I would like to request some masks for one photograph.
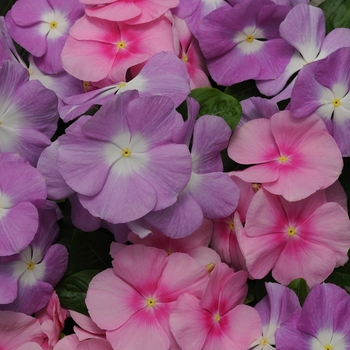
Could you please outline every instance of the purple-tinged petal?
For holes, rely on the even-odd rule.
[[[193,168],[192,171],[198,174],[203,174],[213,172],[218,172],[223,170],[223,167],[220,152],[227,147],[231,134],[231,130],[223,118],[214,116],[204,115],[206,116],[201,116],[195,124],[194,128],[192,150],[191,148],[192,164]]]
[[[185,187],[190,179],[192,166],[191,156],[186,145],[170,144],[156,147],[148,152],[148,158],[147,167],[138,169],[140,170],[135,169],[135,172],[154,188],[157,198],[156,204],[153,210],[161,210],[175,203],[179,194]],[[162,172],[158,170],[162,168]]]
[[[320,331],[329,329],[335,333],[347,331],[344,335],[349,336],[349,324],[345,320],[344,316],[349,313],[349,306],[350,298],[346,291],[335,285],[327,283],[323,283],[314,287],[310,292],[306,300],[305,301],[297,327],[301,331],[310,335],[316,338]],[[343,308],[346,304],[347,308]]]
[[[18,253],[19,252],[28,246],[34,237],[38,227],[38,213],[36,207],[30,203],[26,202],[24,203],[20,203],[9,209],[0,209],[0,232],[1,236],[0,245],[0,256],[6,256]]]
[[[323,12],[320,8],[304,4],[299,4],[292,9],[287,15],[285,19],[280,26],[280,36],[300,52],[307,63],[314,61],[320,51],[322,43],[325,37],[325,20]]]
[[[279,111],[277,104],[268,99],[259,97],[252,97],[247,99],[240,102],[242,107],[242,115],[238,127],[240,127],[250,120],[261,118],[269,118],[273,115]]]
[[[19,277],[13,275],[13,263],[9,262],[0,262],[0,304],[8,304],[12,302],[16,299],[18,290],[18,281]]]
[[[42,280],[48,283],[54,287],[60,281],[64,274],[67,268],[68,260],[68,252],[65,246],[58,244],[53,244],[47,251],[43,260],[40,264],[45,264],[45,273]]]
[[[101,225],[101,218],[92,216],[89,211],[82,206],[80,202],[77,194],[76,193],[68,197],[71,205],[71,217],[73,225],[85,232],[91,232],[97,230]]]
[[[105,149],[106,147],[105,143],[95,139],[87,138],[84,134],[81,129],[84,124],[90,120],[90,116],[84,116],[71,125],[66,131],[66,135],[61,136],[58,150],[57,165],[59,171],[69,186],[74,190],[80,193],[88,195],[95,195],[101,190],[107,178],[110,165],[107,160]]]
[[[39,31],[37,26],[38,22],[30,25],[23,30],[23,28],[18,26],[15,22],[12,15],[12,11],[9,11],[5,18],[5,22],[8,28],[11,35],[16,42],[21,42],[21,46],[27,50],[27,51],[36,56],[42,56],[46,52],[47,48],[46,37]],[[25,15],[26,18],[30,18],[30,16]]]
[[[299,52],[295,51],[292,56],[289,62],[284,71],[277,79],[263,80],[257,80],[257,87],[261,93],[267,96],[273,96],[277,94],[285,87],[288,80],[293,74],[303,68],[305,64],[305,60],[304,60]],[[287,93],[286,98],[291,97]],[[285,98],[283,98],[281,98],[275,102],[277,102]]]
[[[14,205],[23,202],[31,202],[35,204],[38,201],[42,201],[46,199],[47,192],[44,178],[38,170],[30,166],[26,163],[16,162],[7,162],[1,165],[1,171],[2,175],[0,179],[1,192],[7,197],[12,205]],[[3,208],[10,207],[9,205],[5,206],[1,203]]]
[[[48,194],[48,198],[55,200],[60,200],[70,196],[75,192],[66,184],[66,183],[61,174],[58,170],[57,165],[57,160],[59,143],[59,139],[57,139],[48,147],[42,152],[38,160],[37,169],[42,173],[45,178]]]
[[[263,330],[263,338],[273,339],[275,333],[282,323],[286,321],[295,311],[301,309],[299,301],[294,291],[277,283],[265,283],[267,294],[268,295],[253,307],[258,311],[261,319]],[[273,341],[270,345],[276,345]]]
[[[222,173],[217,172],[213,173],[199,174],[192,173],[190,181],[185,190],[197,201],[201,208],[206,219],[214,219],[226,217],[232,213],[236,208],[238,204],[239,192],[239,188],[227,173]]]
[[[194,198],[190,194],[185,191],[179,195],[175,204],[169,207],[159,211],[152,211],[146,216],[146,220],[155,228],[167,236],[173,238],[182,238],[188,236],[200,227],[204,220],[203,212],[200,206]]]
[[[330,32],[325,38],[322,44],[321,49],[318,56],[318,60],[324,58],[334,52],[340,48],[345,47],[350,47],[350,29],[348,28],[336,28]]]
[[[4,305],[0,305],[0,310],[8,310],[20,312],[30,315],[41,309],[46,306],[50,299],[54,291],[53,287],[49,284],[41,281],[37,281],[35,285],[25,285],[20,283],[19,285],[17,297],[12,303]]]
[[[93,216],[100,217],[107,221],[114,224],[127,222],[136,220],[150,212],[155,207],[157,200],[157,193],[153,186],[136,173],[132,172],[128,174],[118,173],[112,170],[109,174],[101,190],[96,195],[88,196],[79,193],[79,199],[81,203]]]

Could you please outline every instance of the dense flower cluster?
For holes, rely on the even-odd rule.
[[[350,224],[346,193],[339,179],[350,154],[350,28],[336,28],[326,33],[325,13],[305,0],[17,0],[0,22],[0,348],[8,350],[106,350],[127,349],[162,350],[237,350],[306,349],[341,350],[350,348],[350,296],[343,287],[349,287]],[[337,269],[345,272],[337,280]],[[69,329],[67,317],[75,321]]]

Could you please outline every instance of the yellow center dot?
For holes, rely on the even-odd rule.
[[[324,350],[333,350],[333,347],[330,345],[328,344],[324,346]]]
[[[340,99],[335,98],[333,101],[334,108],[335,107],[336,107],[340,106],[341,102]]]
[[[131,155],[131,151],[128,149],[123,149],[122,152],[122,156],[125,157],[129,157]]]
[[[120,41],[117,43],[117,47],[120,49],[124,49],[126,47],[126,43],[124,41]]]
[[[296,232],[295,228],[291,227],[290,226],[287,230],[288,235],[290,236],[294,236]]]
[[[57,28],[58,24],[56,21],[52,21],[50,24],[51,29],[53,29]]]
[[[90,85],[90,83],[86,81],[82,81],[84,82],[82,83],[84,91],[87,91]]]
[[[126,86],[128,84],[125,82],[120,82],[119,84],[118,82],[118,87],[121,88]]]
[[[232,232],[235,228],[234,223],[232,221],[229,223],[229,227],[231,231],[232,229]]]
[[[215,323],[216,322],[219,322],[220,318],[220,315],[217,313],[216,313],[213,318],[214,318]]]
[[[184,52],[182,56],[182,61],[186,63],[187,61],[188,63],[188,57]]]
[[[35,266],[34,262],[33,261],[29,261],[31,262],[27,263],[27,269],[29,270],[33,270]]]
[[[261,183],[252,183],[252,185],[251,185],[253,190],[255,193],[262,187]]]
[[[284,163],[289,159],[285,156],[280,156],[278,159],[278,160],[280,163]]]
[[[156,303],[156,302],[153,298],[149,298],[148,300],[147,298],[147,306],[152,307],[154,307]]]
[[[211,273],[215,267],[215,264],[212,262],[208,263],[210,264],[205,265],[205,268],[209,271],[207,272]]]
[[[265,346],[269,343],[268,342],[267,338],[263,338],[260,342],[260,345]]]
[[[254,40],[254,36],[252,35],[247,35],[245,40],[248,42],[252,42]]]

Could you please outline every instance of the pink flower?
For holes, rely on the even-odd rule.
[[[80,0],[80,2],[87,5],[86,14],[91,17],[95,17],[112,21],[118,21],[130,24],[138,24],[152,21],[158,18],[171,8],[178,6],[180,0],[106,0]]]
[[[173,35],[170,21],[166,17],[161,17],[149,23],[142,24],[135,26],[125,24],[121,22],[113,22],[96,18],[85,16],[75,22],[70,31],[70,35],[68,38],[62,51],[62,63],[65,70],[72,75],[82,80],[95,82],[109,77],[116,82],[125,81],[126,76],[126,72],[130,67],[146,61],[153,55],[161,51],[169,51],[174,52]]]
[[[261,323],[260,318],[256,310],[249,306],[242,305],[247,293],[248,288],[246,283],[247,275],[244,271],[235,272],[225,264],[219,263],[215,267],[210,277],[208,285],[200,301],[196,296],[186,293],[180,296],[170,316],[170,328],[182,350],[190,350],[197,349],[210,350],[221,349],[246,350],[251,342],[260,336],[261,328]]]
[[[295,201],[303,199],[320,189],[324,189],[334,183],[340,175],[343,165],[342,157],[334,139],[329,134],[322,120],[315,113],[304,119],[294,118],[289,111],[283,111],[273,115],[270,120],[263,118],[250,121],[234,132],[228,148],[228,154],[234,161],[243,164],[258,164],[241,171],[235,171],[230,173],[247,182],[262,183],[263,188],[276,195],[281,195],[289,201]]]
[[[46,343],[47,349],[52,349],[59,340],[60,332],[63,330],[65,323],[64,323],[67,316],[67,310],[62,308],[59,301],[58,297],[55,290],[50,300],[46,306],[42,309],[36,312],[35,316],[39,321],[41,325],[43,331],[47,336]]]
[[[283,197],[270,194],[262,188],[254,196],[247,214],[245,227],[240,229],[238,233],[241,248],[249,271],[252,276],[259,279],[265,277],[271,269],[272,275],[279,283],[286,285],[296,278],[304,278],[310,287],[322,282],[329,276],[335,267],[345,264],[348,259],[347,253],[350,247],[350,223],[347,213],[338,203],[328,202],[325,191],[318,191],[311,196],[303,200],[295,202],[288,202]]]
[[[204,221],[200,228],[188,236],[182,238],[176,239],[168,237],[160,232],[153,229],[151,234],[141,239],[136,233],[132,232],[129,234],[128,238],[132,243],[143,244],[147,246],[150,246],[165,250],[169,255],[175,252],[181,252],[189,254],[193,258],[201,264],[205,266],[211,263],[216,263],[220,261],[219,255],[212,249],[208,248],[209,243],[212,236],[213,224],[211,220],[204,219]]]
[[[156,248],[139,245],[130,245],[114,254],[113,269],[108,269],[95,276],[92,280],[87,291],[86,303],[92,320],[101,328],[106,330],[106,337],[114,349],[123,349],[164,350],[177,345],[170,332],[168,321],[171,310],[178,297],[185,292],[190,293],[197,297],[201,296],[208,280],[208,271],[188,255],[183,253],[174,253],[168,256],[166,252]]]
[[[30,316],[24,314],[11,311],[0,311],[0,349],[12,350],[23,349],[29,350],[30,349],[34,350],[43,348],[39,345],[43,344],[45,335],[42,331],[38,320]]]

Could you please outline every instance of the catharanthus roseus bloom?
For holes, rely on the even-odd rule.
[[[262,118],[250,121],[235,131],[228,147],[228,155],[235,161],[242,164],[257,164],[242,171],[235,171],[231,173],[247,182],[262,183],[263,188],[272,193],[282,196],[289,201],[296,201],[305,198],[317,190],[326,188],[336,181],[340,174],[343,166],[342,156],[336,143],[328,132],[324,123],[315,113],[304,119],[297,119],[287,110],[275,114],[269,119]]]
[[[116,82],[126,81],[126,72],[130,67],[144,62],[156,53],[163,51],[169,51],[174,52],[173,33],[170,21],[164,16],[157,19],[149,23],[141,24],[134,26],[119,22],[113,22],[97,18],[85,16],[77,20],[70,30],[70,35],[67,40],[62,52],[62,63],[65,70],[72,75],[82,80],[96,82],[108,77]]]
[[[39,321],[35,318],[24,314],[11,311],[0,311],[0,348],[8,350],[28,350],[32,349],[33,350],[42,349],[41,345],[44,343],[45,334],[42,332]]]
[[[9,152],[18,153],[29,161],[32,165],[36,165],[39,156],[43,149],[50,144],[50,139],[56,130],[58,118],[57,107],[57,98],[55,93],[47,89],[38,81],[29,81],[29,76],[28,72],[20,63],[8,61],[4,61],[0,69],[0,94],[1,98],[0,111],[0,152]]]
[[[10,33],[14,40],[35,57],[34,60],[39,69],[49,74],[55,74],[63,71],[60,55],[65,42],[68,36],[68,32],[73,23],[84,14],[84,5],[80,4],[78,0],[17,0],[5,18]]]
[[[179,18],[180,17],[173,16],[175,30],[178,37],[179,43],[179,52],[177,53],[183,62],[190,76],[190,80],[191,88],[209,87],[211,85],[207,76],[207,69],[204,57],[200,49],[197,39],[193,35],[187,26],[185,21]]]
[[[337,203],[327,201],[325,191],[319,191],[305,199],[295,202],[289,202],[282,197],[273,195],[262,188],[254,196],[247,213],[245,227],[238,232],[239,240],[250,274],[255,278],[264,278],[272,269],[272,276],[280,283],[285,285],[297,278],[304,278],[310,287],[322,282],[329,276],[335,267],[345,264],[348,259],[347,253],[350,247],[350,223],[347,212]]]
[[[92,105],[97,104],[102,105],[108,100],[114,98],[114,95],[130,90],[137,90],[140,97],[146,97],[156,95],[160,95],[168,97],[173,101],[176,107],[181,104],[190,92],[190,78],[182,61],[171,52],[161,52],[152,56],[146,63],[135,77],[127,82],[125,81],[109,81],[108,85],[85,93],[68,97],[64,101],[66,105],[59,109],[60,117],[66,122],[71,120],[86,112]]]
[[[87,293],[86,302],[92,320],[101,328],[106,330],[106,337],[115,350],[124,348],[152,350],[154,349],[165,350],[176,344],[170,332],[169,325],[169,315],[177,299],[184,293],[190,293],[199,298],[202,294],[208,280],[208,271],[187,254],[175,252],[169,255],[163,250],[142,245],[135,244],[126,247],[114,254],[113,268],[105,270],[94,277],[90,283]]]
[[[54,208],[39,210],[39,226],[34,238],[28,247],[24,249],[18,254],[6,257],[0,257],[0,310],[11,310],[31,314],[43,308],[49,302],[54,290],[53,287],[59,282],[66,270],[68,261],[68,253],[66,248],[60,244],[53,244],[58,234],[59,228],[57,222],[57,216]]]
[[[203,53],[206,58],[209,71],[212,77],[218,84],[228,86],[249,79],[276,79],[283,71],[287,65],[294,49],[279,36],[278,26],[284,19],[291,7],[278,5],[269,0],[247,0],[239,3],[233,7],[221,7],[213,11],[204,18],[198,29],[198,40]]]
[[[101,108],[93,117],[84,116],[79,119],[66,130],[66,135],[61,136],[58,151],[57,167],[69,186],[78,193],[80,202],[92,215],[103,219],[115,224],[129,222],[140,218],[152,210],[160,210],[173,204],[176,200],[179,193],[186,185],[189,180],[192,166],[190,154],[186,145],[172,143],[173,134],[184,125],[181,115],[175,111],[173,102],[166,97],[159,96],[139,98],[137,91],[127,91],[104,104]]]
[[[27,163],[27,161],[17,155],[10,153],[0,153],[0,257],[16,254],[27,247],[33,239],[38,227],[38,211],[37,207],[43,206],[47,195],[45,180],[41,173],[36,169]]]
[[[295,312],[280,328],[276,333],[276,348],[287,350],[301,349],[320,350],[344,350],[350,348],[350,325],[349,321],[350,313],[350,296],[345,290],[333,284],[324,283],[314,287],[307,296],[302,309]]]
[[[302,69],[298,75],[293,88],[291,98],[291,113],[296,117],[306,117],[312,113],[319,115],[325,123],[329,132],[334,138],[338,145],[341,151],[343,156],[350,156],[350,140],[349,136],[350,130],[350,69],[349,65],[350,57],[350,48],[342,48],[328,55],[325,59],[310,63]]]
[[[271,350],[275,349],[275,334],[279,327],[284,322],[297,310],[301,309],[299,301],[294,291],[277,283],[266,283],[267,296],[266,296],[259,302],[254,307],[258,312],[260,316],[262,324],[262,335],[250,345],[249,349],[260,350]]]
[[[290,45],[295,49],[285,70],[277,79],[265,80],[257,82],[257,86],[262,94],[269,96],[274,95],[281,91],[286,85],[289,78],[298,71],[303,69],[304,66],[311,62],[324,58],[341,47],[350,47],[350,29],[346,28],[337,28],[332,31],[326,36],[325,19],[323,11],[317,7],[301,3],[295,6],[287,15],[285,19],[281,24],[279,29],[281,37]],[[289,98],[294,84],[294,79],[274,100],[278,101]]]
[[[125,22],[125,23],[134,25],[153,21],[163,15],[169,9],[178,6],[180,0],[106,0],[80,0],[80,2],[86,4],[87,6],[85,10],[86,14],[91,17],[96,17],[112,21]]]
[[[35,313],[35,317],[39,320],[43,332],[47,335],[47,339],[45,341],[45,345],[48,349],[52,349],[59,340],[61,331],[64,329],[65,324],[65,320],[67,317],[67,310],[61,307],[59,299],[55,291],[54,291],[49,301],[46,306],[42,309]]]
[[[206,266],[211,263],[216,263],[220,261],[219,255],[212,249],[208,248],[209,243],[212,236],[213,223],[209,220],[204,220],[204,221],[200,228],[188,236],[183,238],[175,239],[166,236],[160,232],[153,229],[151,234],[143,238],[133,232],[128,235],[128,240],[133,243],[139,244],[143,244],[147,246],[152,246],[164,250],[169,254],[176,252],[182,252],[188,254],[204,266]]]
[[[173,238],[179,238],[184,237],[190,234],[200,227],[204,219],[215,219],[229,215],[236,209],[238,202],[239,194],[239,190],[237,186],[227,173],[223,173],[223,166],[220,152],[226,148],[229,139],[231,135],[231,130],[223,118],[217,116],[207,115],[202,116],[193,124],[196,113],[190,113],[190,117],[187,121],[188,125],[186,136],[184,142],[189,145],[193,130],[193,138],[191,150],[192,164],[192,171],[190,180],[184,189],[179,195],[176,202],[171,206],[162,210],[150,212],[145,218],[149,224],[166,235]],[[191,104],[189,110],[192,111]]]
[[[170,316],[170,328],[177,342],[180,346],[182,350],[203,349],[210,350],[223,349],[246,350],[251,342],[259,336],[261,329],[261,323],[260,318],[256,310],[249,306],[243,304],[248,288],[246,283],[247,273],[243,271],[235,272],[223,263],[218,263],[211,274],[208,284],[201,299],[190,293],[186,293],[180,296],[173,309]]]

